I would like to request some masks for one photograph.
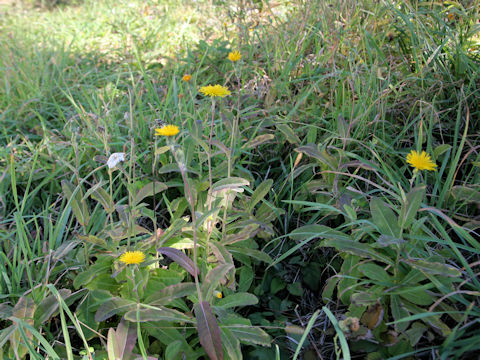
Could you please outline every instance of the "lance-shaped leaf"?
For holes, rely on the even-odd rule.
[[[258,299],[255,295],[248,293],[244,292],[240,292],[230,295],[229,295],[224,298],[220,299],[216,304],[216,306],[224,308],[229,308],[241,306],[254,305],[258,303]]]
[[[180,250],[172,248],[167,247],[163,247],[156,250],[163,255],[168,257],[177,263],[181,266],[193,276],[198,275],[198,270],[195,266],[194,262],[184,253]]]
[[[281,131],[285,136],[288,142],[292,144],[297,144],[301,142],[297,135],[294,132],[291,127],[286,124],[278,123],[275,124],[275,125],[277,129]]]
[[[233,265],[225,263],[226,264],[221,264],[209,271],[203,282],[201,290],[204,297],[207,301],[211,299],[213,294],[213,291],[219,286],[220,282],[233,267]]]
[[[55,314],[59,307],[59,302],[57,297],[53,295],[50,295],[42,300],[35,312],[35,323],[40,325],[47,321]],[[57,291],[64,300],[71,294],[71,290],[67,289],[61,289]]]
[[[102,188],[100,187],[95,187],[91,189],[90,188],[89,193],[91,190],[91,197],[102,205],[107,213],[112,214],[115,210],[115,206],[113,201],[109,194]]]
[[[378,198],[373,198],[370,203],[370,208],[373,220],[373,221],[378,228],[381,233],[395,238],[400,238],[400,227],[398,224],[398,220],[395,214],[383,201]]]
[[[77,220],[82,226],[86,226],[88,223],[90,215],[86,204],[83,200],[83,192],[81,187],[76,187],[71,183],[69,181],[63,180],[61,184],[63,192],[69,202],[73,212]]]
[[[431,262],[427,260],[421,260],[405,259],[407,260],[400,260],[408,264],[414,268],[420,270],[422,273],[430,275],[438,275],[450,277],[461,277],[461,271],[449,265],[437,262]]]
[[[230,177],[221,180],[212,185],[212,193],[215,192],[227,189],[237,189],[241,187],[242,186],[247,186],[251,183],[249,181],[243,178],[237,177]]]
[[[213,314],[210,306],[208,302],[202,302],[194,305],[194,310],[197,322],[197,329],[201,345],[204,349],[211,360],[223,360],[223,355],[221,335],[216,319]]]
[[[165,190],[169,187],[167,185],[161,182],[150,182],[139,190],[136,195],[135,198],[134,202],[135,204],[139,204],[144,198],[155,195],[160,192]]]
[[[130,360],[132,357],[132,352],[136,342],[137,336],[137,328],[123,318],[122,319],[116,331],[111,327],[108,332],[107,343],[107,351],[109,360],[116,360],[120,359],[125,360]]]
[[[221,327],[221,337],[223,346],[227,355],[228,355],[228,359],[233,360],[242,360],[243,358],[240,345],[240,341],[235,337],[229,329],[225,327]]]
[[[129,300],[118,298],[112,298],[100,306],[97,311],[95,315],[95,321],[99,322],[107,319],[117,314],[124,313],[132,309],[136,308],[137,303]]]
[[[406,196],[406,200],[402,206],[399,222],[403,229],[407,228],[413,221],[421,205],[421,201],[423,200],[425,193],[425,186],[420,186],[422,187],[417,187],[410,191]]]
[[[154,293],[146,298],[144,302],[150,305],[165,305],[169,303],[175,299],[191,295],[195,292],[196,288],[194,283],[188,282],[190,283],[181,283],[168,286]]]
[[[138,304],[134,310],[129,310],[125,315],[125,319],[134,322],[162,321],[167,321],[181,323],[187,322],[188,323],[195,323],[192,319],[182,313],[178,311],[161,306],[152,306],[145,304]]]
[[[252,195],[250,200],[247,206],[247,211],[251,213],[255,206],[255,205],[259,203],[266,196],[270,190],[273,184],[273,180],[272,179],[268,179],[264,181],[255,189],[255,190]]]

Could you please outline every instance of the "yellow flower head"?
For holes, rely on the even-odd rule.
[[[200,92],[204,94],[205,96],[216,97],[224,97],[229,95],[232,93],[226,87],[216,84],[218,85],[210,85],[203,87],[200,88]]]
[[[219,291],[214,291],[214,296],[220,299],[223,298],[223,294]]]
[[[240,60],[242,56],[240,52],[236,50],[234,51],[229,53],[228,55],[228,59],[233,62],[236,62]]]
[[[431,160],[431,157],[424,150],[420,153],[414,150],[413,150],[407,155],[406,159],[407,163],[411,166],[415,168],[415,171],[422,170],[424,170],[435,171],[437,166],[433,160]]]
[[[183,81],[188,82],[191,80],[192,76],[190,74],[187,74],[183,75],[182,79]]]
[[[156,128],[155,131],[155,135],[160,136],[173,136],[179,133],[179,129],[177,126],[173,125],[165,125],[160,128]]]
[[[448,19],[449,21],[453,21],[455,19],[455,15],[453,13],[449,13],[448,15]]]
[[[128,251],[124,253],[119,257],[119,261],[123,263],[128,265],[131,264],[138,264],[142,263],[145,259],[145,255],[143,252],[139,251]]]

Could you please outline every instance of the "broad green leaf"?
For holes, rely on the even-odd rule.
[[[197,322],[197,329],[200,341],[201,344],[211,360],[223,360],[223,354],[221,334],[215,317],[208,302],[202,302],[194,305],[194,310]]]
[[[281,123],[276,123],[275,125],[277,129],[281,131],[285,136],[288,142],[292,144],[298,144],[301,142],[300,140],[289,125]]]
[[[50,295],[42,300],[35,311],[35,324],[41,325],[49,320],[56,312],[58,310],[59,304],[57,297],[53,295]],[[64,300],[71,294],[71,290],[67,289],[61,289],[57,291]]]
[[[421,201],[422,201],[425,195],[425,186],[420,186],[422,187],[417,187],[410,191],[406,196],[406,202],[402,206],[399,220],[400,226],[404,229],[408,227],[413,221],[421,205]]]
[[[234,325],[230,325],[228,328],[232,333],[241,343],[245,343],[251,345],[258,345],[270,347],[271,345],[271,339],[269,335],[265,331],[258,327],[252,326]]]
[[[254,273],[250,266],[242,266],[240,270],[239,271],[240,274],[239,279],[238,290],[241,292],[246,292],[249,290],[254,278]]]
[[[150,182],[141,188],[137,193],[135,197],[134,204],[138,204],[144,199],[147,197],[152,196],[167,189],[168,187],[167,185],[161,182]]]
[[[202,284],[201,290],[204,297],[207,301],[211,300],[213,295],[213,291],[217,289],[222,279],[224,279],[227,273],[233,268],[233,264],[220,264],[209,271]]]
[[[221,307],[226,309],[227,308],[237,307],[242,306],[254,305],[258,303],[258,299],[255,295],[248,293],[244,292],[244,293],[240,292],[238,293],[232,294],[225,297],[216,302],[215,306]]]
[[[174,342],[169,343],[165,350],[165,359],[176,359],[177,357],[180,353],[182,349],[182,342],[178,340],[172,341]]]
[[[408,264],[414,268],[417,269],[426,274],[433,275],[438,275],[450,277],[461,277],[461,271],[449,265],[437,262],[431,262],[427,260],[420,260],[407,259],[403,260],[400,260]]]
[[[399,320],[406,317],[410,315],[397,295],[391,295],[390,298],[390,306],[392,315],[395,321]],[[409,326],[409,322],[402,322],[404,323],[399,323],[397,324],[397,328],[402,332],[406,330]]]
[[[343,251],[348,253],[362,257],[380,261],[386,264],[393,265],[393,261],[388,257],[375,251],[370,244],[362,243],[356,241],[348,240],[332,239],[328,239],[320,242],[320,246],[325,247],[334,247],[339,251]]]
[[[373,198],[370,203],[370,208],[374,224],[378,227],[380,233],[396,238],[400,238],[400,228],[398,224],[398,219],[394,213],[383,201],[378,198]]]
[[[136,308],[137,303],[133,301],[119,298],[115,297],[103,303],[98,309],[95,315],[95,320],[98,322],[104,321],[115,315],[124,313],[131,310]]]
[[[103,188],[99,187],[92,190],[91,196],[93,199],[99,202],[108,214],[112,214],[115,210],[115,206],[113,201],[109,194],[103,189]]]
[[[273,184],[273,180],[272,179],[268,179],[268,180],[263,181],[255,190],[252,195],[248,204],[247,212],[252,212],[256,204],[257,204],[267,195],[271,188]]]
[[[164,321],[169,321],[177,323],[185,323],[183,322],[191,323],[195,322],[191,318],[178,311],[161,306],[151,306],[144,304],[135,304],[135,309],[128,311],[125,315],[125,319],[134,322]]]
[[[231,178],[226,178],[219,181],[212,185],[212,193],[215,192],[228,189],[237,189],[241,187],[242,186],[247,186],[251,183],[249,181],[243,178],[237,177],[229,177]]]
[[[350,299],[355,290],[356,285],[359,280],[355,279],[361,275],[357,265],[361,259],[359,257],[351,254],[347,254],[344,259],[340,272],[340,276],[341,278],[338,283],[338,296],[343,304],[349,304],[351,303]]]
[[[382,267],[370,262],[371,263],[366,263],[359,266],[359,270],[366,276],[370,279],[382,284],[383,285],[387,285],[393,282],[392,279],[385,269]]]
[[[224,349],[227,356],[229,360],[242,360],[243,358],[240,345],[240,341],[236,338],[228,328],[224,327],[220,327],[222,343]]]
[[[144,302],[150,305],[165,305],[169,303],[175,299],[180,298],[191,295],[196,292],[196,287],[194,283],[181,283],[177,284],[171,285],[162,289],[147,297]]]
[[[86,226],[88,223],[90,215],[85,201],[82,201],[83,197],[83,192],[81,186],[75,187],[73,184],[66,180],[61,180],[61,186],[64,194],[68,200],[74,214],[77,220],[82,226]]]

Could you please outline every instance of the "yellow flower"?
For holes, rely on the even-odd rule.
[[[240,52],[236,50],[234,51],[229,53],[228,55],[228,59],[233,62],[239,61],[240,60],[242,56]]]
[[[220,299],[223,298],[223,294],[219,291],[214,291],[214,296]]]
[[[160,128],[156,128],[155,131],[155,135],[160,136],[173,136],[179,133],[179,129],[177,126],[173,125],[165,125]]]
[[[185,74],[182,78],[183,81],[188,82],[191,80],[192,76],[189,74]]]
[[[226,87],[216,84],[218,85],[210,85],[203,87],[200,88],[200,92],[204,94],[205,96],[216,97],[224,97],[229,95],[232,93]]]
[[[124,253],[119,257],[119,261],[124,263],[125,264],[138,264],[142,263],[145,259],[145,255],[143,252],[139,251],[128,251]]]
[[[413,150],[407,155],[406,159],[407,163],[411,165],[411,166],[415,168],[415,171],[422,170],[426,170],[435,171],[437,166],[433,160],[431,160],[431,157],[424,150],[420,153],[414,150]]]
[[[455,15],[453,13],[449,13],[448,16],[448,20],[453,21],[455,19]]]

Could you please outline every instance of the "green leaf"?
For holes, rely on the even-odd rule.
[[[219,181],[212,185],[212,193],[228,189],[237,189],[241,187],[242,186],[247,186],[251,183],[249,181],[243,178],[237,177],[229,177],[231,178],[226,178]]]
[[[390,304],[392,315],[395,321],[399,320],[406,317],[410,315],[397,295],[391,295],[390,298]],[[409,326],[409,322],[405,322],[397,324],[397,328],[402,332],[406,330]]]
[[[220,327],[222,343],[226,354],[229,360],[242,360],[243,358],[240,345],[240,342],[227,327]]]
[[[400,228],[398,224],[398,220],[396,216],[392,210],[382,201],[378,198],[373,198],[370,203],[370,207],[373,220],[374,224],[379,228],[380,233],[396,238],[400,238]]]
[[[239,272],[240,274],[239,279],[238,290],[241,292],[246,292],[249,290],[254,278],[254,273],[250,266],[244,266],[240,268]]]
[[[120,298],[116,297],[112,298],[101,305],[98,309],[95,315],[95,321],[99,322],[104,321],[117,314],[122,314],[126,312],[136,308],[137,303],[133,301]]]
[[[246,293],[239,292],[234,294],[226,296],[226,297],[216,302],[215,306],[221,307],[225,309],[228,308],[243,306],[254,305],[258,303],[258,299],[254,294]]]
[[[384,268],[373,263],[366,263],[359,266],[359,270],[366,276],[370,279],[374,280],[374,281],[383,284],[381,285],[386,285],[391,284],[393,283],[392,279],[385,269]]]
[[[461,271],[449,265],[437,262],[432,262],[425,260],[402,259],[401,261],[408,264],[414,268],[421,271],[422,273],[432,275],[439,275],[449,277],[461,277]]]
[[[417,187],[411,190],[406,196],[406,200],[402,207],[399,221],[401,222],[400,225],[403,229],[407,228],[413,221],[421,205],[421,201],[422,201],[425,195],[425,186],[420,186],[422,187]]]
[[[225,278],[226,274],[233,268],[233,264],[220,264],[213,269],[209,271],[202,284],[201,290],[204,297],[207,301],[211,300],[213,296],[213,291],[216,290],[219,285],[221,280]]]
[[[343,251],[348,253],[362,257],[380,261],[386,264],[393,265],[393,261],[388,257],[375,251],[370,244],[362,243],[356,241],[348,240],[332,239],[323,240],[320,244],[320,246],[325,247],[334,247],[339,251]]]
[[[167,185],[161,182],[150,182],[141,188],[137,193],[135,197],[134,204],[136,205],[140,203],[141,201],[147,197],[155,195],[167,189],[168,187]]]
[[[177,284],[171,285],[162,289],[147,297],[144,302],[150,305],[166,305],[175,299],[191,295],[196,292],[196,287],[194,283],[181,283]]]
[[[73,184],[66,180],[62,180],[61,185],[63,192],[67,199],[77,220],[82,226],[86,226],[88,223],[90,215],[85,201],[83,201],[83,192],[81,186],[75,187]]]
[[[40,325],[48,321],[55,314],[59,307],[59,303],[57,297],[53,295],[49,295],[41,301],[37,308],[35,312],[35,323]],[[61,289],[57,291],[64,300],[71,294],[71,290],[67,289]]]
[[[281,131],[285,136],[288,142],[292,144],[298,144],[301,142],[297,135],[294,132],[291,127],[286,124],[280,123],[276,123],[275,125],[277,129]]]
[[[287,285],[287,289],[290,293],[291,294],[295,296],[301,296],[303,295],[303,291],[302,286],[300,282],[295,282],[295,283]]]
[[[202,302],[194,305],[194,310],[197,322],[197,329],[200,341],[201,344],[211,360],[223,360],[222,342],[220,330],[215,317],[208,302]]]
[[[165,350],[165,359],[174,359],[179,355],[183,345],[181,341],[177,340],[169,344],[168,345]]]
[[[178,311],[161,306],[152,306],[145,304],[135,304],[135,309],[128,311],[125,315],[125,319],[134,322],[164,321],[169,321],[179,323],[187,322],[188,323],[195,323],[192,319],[182,313]]]
[[[273,184],[273,179],[269,179],[264,181],[257,187],[252,195],[248,204],[247,210],[250,214],[251,213],[255,206],[257,204],[267,195],[271,188]]]
[[[115,206],[113,201],[109,194],[102,188],[100,187],[96,187],[91,193],[91,197],[95,200],[99,202],[108,214],[112,214],[115,210]]]
[[[251,345],[258,345],[270,347],[271,345],[271,339],[269,335],[265,331],[258,327],[252,326],[234,325],[230,325],[229,329],[232,333],[240,342],[245,343]]]

